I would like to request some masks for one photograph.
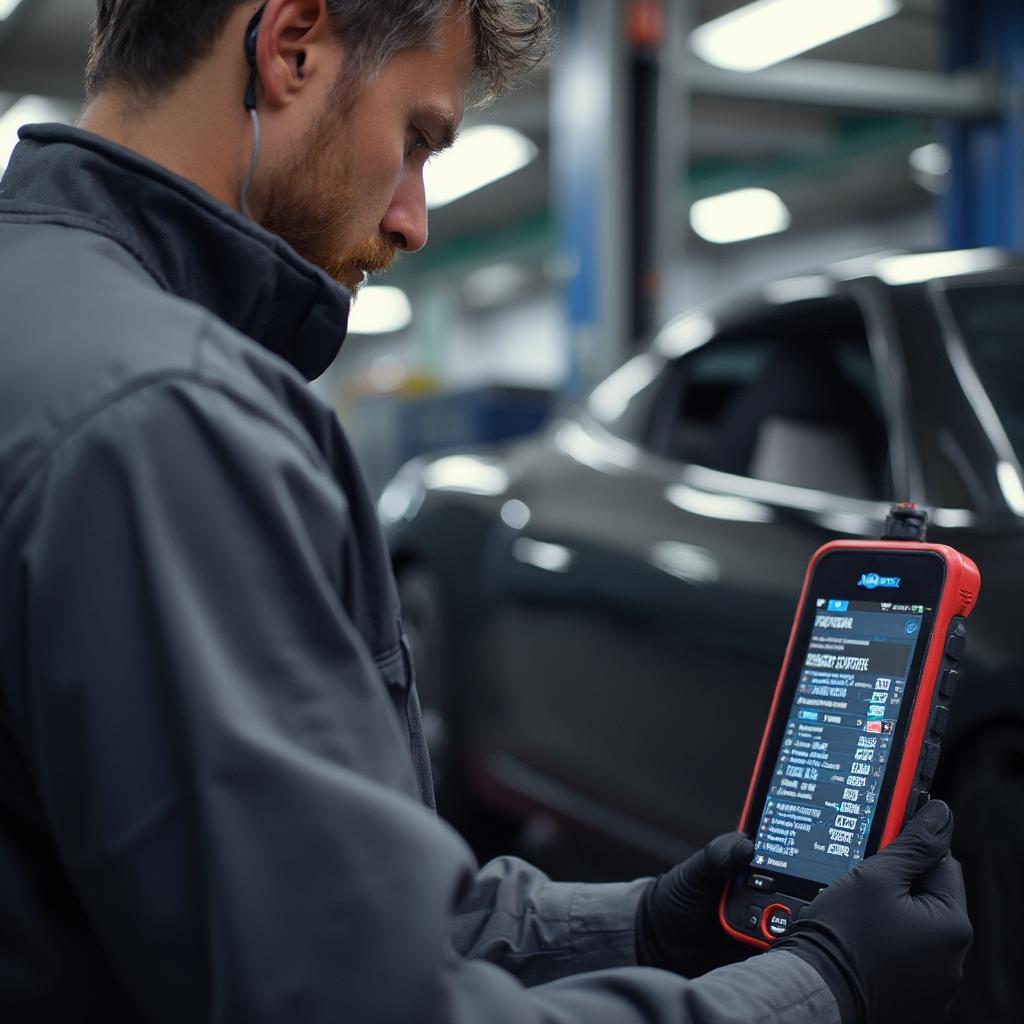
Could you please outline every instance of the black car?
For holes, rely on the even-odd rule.
[[[603,840],[631,852],[638,871],[669,863],[737,822],[807,561],[828,538],[876,538],[891,502],[911,499],[930,510],[930,538],[969,553],[982,570],[981,597],[970,624],[965,679],[954,705],[934,792],[951,803],[957,818],[955,849],[964,865],[977,935],[961,1014],[965,1019],[1020,1020],[1024,906],[1024,620],[1018,607],[1024,565],[1024,259],[995,249],[961,252],[881,255],[837,264],[820,274],[774,282],[752,295],[685,315],[669,323],[651,344],[533,438],[496,450],[451,452],[407,464],[381,495],[380,509],[389,537],[437,758],[442,796],[454,814],[468,800],[526,818],[541,811],[585,835],[592,850]]]

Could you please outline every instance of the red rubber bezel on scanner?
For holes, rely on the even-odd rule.
[[[919,552],[926,551],[938,554],[945,562],[946,574],[942,595],[937,609],[909,724],[900,767],[878,848],[883,849],[901,830],[926,733],[951,619],[958,615],[966,618],[974,607],[980,587],[980,573],[971,559],[949,546],[911,541],[831,541],[817,550],[808,565],[789,638],[738,827],[745,832],[774,721],[778,710],[805,602],[815,568],[823,556],[834,551]],[[746,934],[729,924],[725,911],[729,888],[727,884],[719,904],[719,920],[725,931],[736,939],[761,948],[769,948],[771,943]]]

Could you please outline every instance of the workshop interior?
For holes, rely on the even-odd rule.
[[[951,1022],[1019,1023],[1024,990],[1024,631],[1020,630],[1024,547],[1024,4],[1010,0],[557,0],[552,51],[512,94],[468,109],[456,143],[425,167],[430,243],[359,289],[340,356],[310,387],[336,412],[355,448],[385,535],[418,685],[439,810],[482,858],[515,851],[557,878],[603,881],[660,873],[742,821],[757,838],[756,869],[726,929],[765,945],[786,932],[829,871],[787,905],[771,868],[817,826],[802,814],[829,762],[822,740],[847,694],[835,672],[870,673],[848,781],[836,784],[835,818],[818,860],[873,848],[861,807],[901,789],[900,819],[934,796],[950,804],[975,936]],[[0,0],[0,172],[26,123],[76,121],[95,4],[85,0]],[[922,579],[918,598],[896,587],[919,571],[871,548],[885,536],[935,552],[957,594]],[[869,759],[917,729],[914,763],[900,782],[872,787]],[[837,541],[846,555],[870,549],[848,582],[808,573],[817,551]],[[912,672],[928,674],[928,708],[900,718],[901,689]],[[890,534],[894,506],[913,518],[918,535]],[[787,687],[807,697],[789,713],[775,706]],[[811,639],[806,661],[796,648],[803,628]]]

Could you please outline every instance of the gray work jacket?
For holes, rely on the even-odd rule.
[[[337,419],[306,384],[331,364],[344,335],[349,295],[279,240],[164,169],[88,133],[52,125],[25,129],[0,189],[0,1019],[15,1024],[159,1022],[163,1024],[435,1024],[835,1021],[837,1007],[814,970],[787,953],[771,953],[692,981],[634,965],[634,914],[644,882],[599,886],[556,884],[519,860],[505,857],[479,870],[463,840],[435,815],[419,713],[389,562],[369,497]]]

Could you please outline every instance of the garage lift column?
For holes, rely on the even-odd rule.
[[[648,332],[657,322],[661,264],[666,250],[666,193],[676,176],[666,167],[661,140],[666,138],[664,98],[673,87],[666,60],[666,36],[672,24],[666,21],[663,0],[564,0],[559,6],[559,52],[552,66],[551,113],[552,186],[569,329],[567,392],[579,393],[627,355],[635,338]]]
[[[1001,246],[1024,250],[1024,3],[1014,0],[947,0],[947,52],[950,71],[969,69],[994,71],[1003,80],[1003,110],[989,118],[953,122],[948,129],[951,158],[951,185],[944,202],[947,240],[950,247]]]

